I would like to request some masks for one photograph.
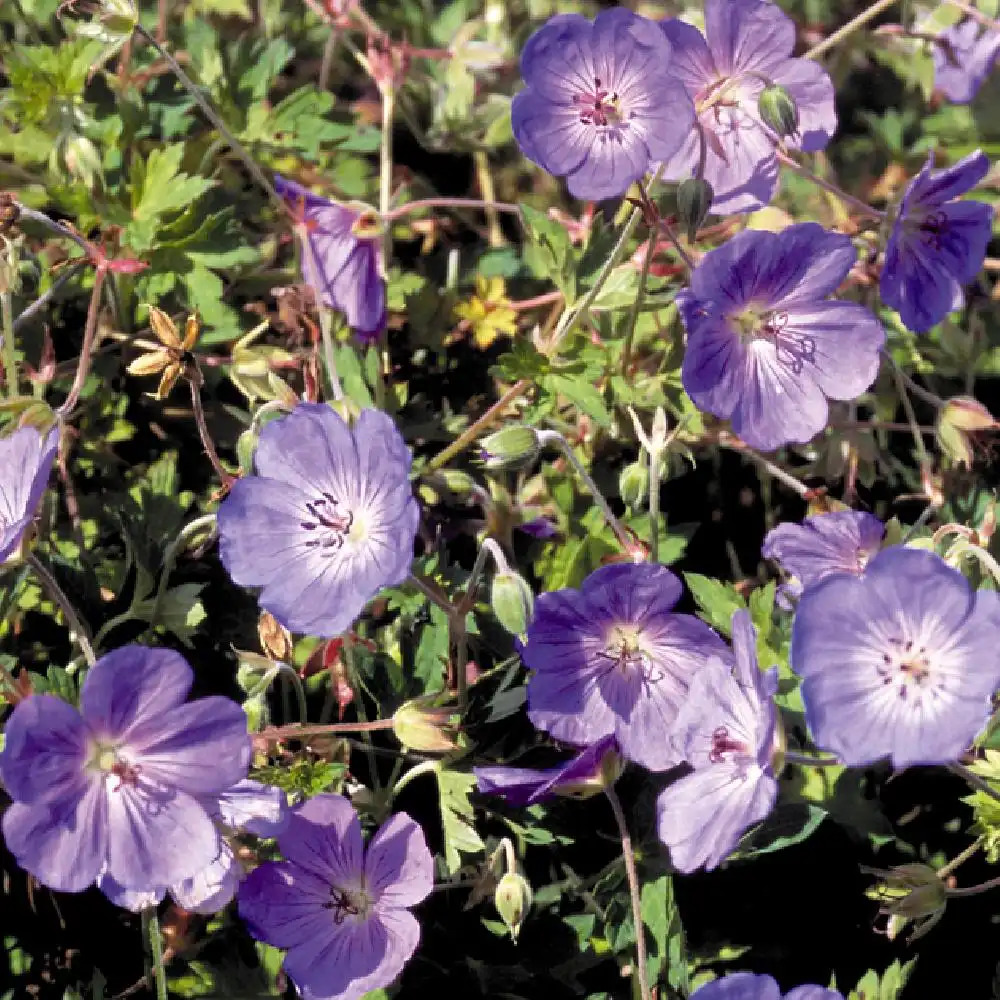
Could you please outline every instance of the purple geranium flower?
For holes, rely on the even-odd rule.
[[[827,398],[850,401],[869,387],[877,374],[884,330],[872,314],[856,303],[825,300],[845,279],[857,257],[850,237],[825,230],[815,223],[794,224],[780,233],[746,230],[705,256],[691,274],[690,287],[678,293],[677,302],[689,338],[681,372],[684,387],[699,408],[731,421],[735,432],[750,446],[768,451],[790,442],[806,442],[825,427],[828,414]]]
[[[974,592],[965,578],[932,552],[892,545],[872,558],[862,576],[835,574],[804,591],[793,624],[790,659],[792,668],[803,677],[802,692],[808,722],[817,743],[852,766],[871,763],[888,756],[895,767],[955,762],[990,716],[992,694],[1000,682],[1000,596],[991,591]]]
[[[363,410],[352,429],[328,405],[303,403],[285,418],[270,423],[263,429],[255,455],[256,474],[237,481],[218,511],[221,559],[233,580],[241,585],[261,587],[260,602],[287,629],[312,635],[334,637],[346,630],[381,587],[401,583],[408,575],[420,512],[409,482],[411,456],[390,417],[376,410]]]
[[[734,850],[743,832],[769,815],[777,796],[777,783],[771,764],[775,741],[776,713],[772,699],[777,687],[777,669],[762,673],[757,664],[754,631],[748,611],[737,611],[732,618],[734,664],[714,658],[695,675],[672,730],[677,753],[695,769],[663,790],[657,801],[658,836],[670,849],[672,864],[685,874],[701,867],[711,871]]]
[[[789,993],[783,995],[777,983],[771,976],[740,972],[730,974],[703,985],[693,993],[691,1000],[781,1000],[784,995],[784,1000],[843,1000],[843,996],[839,992],[816,985],[804,985],[793,988]]]
[[[622,7],[600,12],[592,23],[579,14],[563,14],[553,17],[531,36],[521,54],[521,70],[527,86],[513,99],[512,114],[513,134],[525,155],[553,175],[567,177],[569,191],[578,198],[597,200],[620,196],[649,170],[653,162],[670,158],[684,141],[695,116],[691,100],[672,74],[670,45],[651,22]]]
[[[130,645],[103,656],[88,673],[82,687],[79,711],[52,695],[33,695],[17,705],[6,724],[6,745],[0,757],[0,777],[15,802],[2,817],[5,842],[20,865],[49,887],[61,891],[81,891],[104,874],[126,889],[142,892],[181,882],[206,869],[220,855],[221,839],[204,800],[220,794],[245,777],[251,753],[245,715],[238,704],[218,695],[184,703],[194,677],[189,666],[175,651]]]
[[[200,800],[220,828],[220,853],[205,870],[170,887],[141,892],[125,889],[107,874],[98,877],[98,886],[113,903],[137,912],[158,903],[168,891],[175,901],[186,910],[204,914],[216,913],[231,902],[244,872],[227,837],[241,830],[260,837],[275,837],[287,824],[289,813],[286,794],[283,790],[245,778],[220,795]]]
[[[705,36],[691,25],[674,18],[660,23],[674,49],[672,72],[681,80],[695,104],[698,126],[687,135],[680,151],[666,162],[665,178],[679,180],[695,175],[705,145],[704,177],[712,186],[715,195],[711,211],[720,214],[751,211],[771,201],[779,178],[774,133],[763,124],[758,107],[759,94],[768,82],[783,87],[797,106],[799,127],[795,135],[785,141],[793,147],[810,153],[825,147],[837,128],[832,81],[816,61],[790,57],[795,43],[795,25],[775,4],[758,0],[707,0],[705,7]]]
[[[556,796],[584,797],[602,790],[607,778],[615,774],[619,763],[617,741],[612,734],[599,740],[562,766],[541,770],[501,766],[478,767],[473,769],[480,793],[500,795],[514,806],[528,806]]]
[[[395,980],[415,950],[420,936],[419,922],[407,910],[428,896],[433,886],[433,861],[420,826],[404,813],[394,815],[364,848],[360,821],[349,801],[340,795],[321,794],[296,807],[278,841],[286,861],[261,864],[239,887],[238,910],[254,937],[287,952],[283,968],[306,1000],[354,1000]]]
[[[536,601],[522,657],[532,674],[527,686],[528,715],[535,726],[570,744],[588,746],[613,733],[624,757],[652,770],[664,770],[679,762],[667,737],[692,678],[712,656],[729,657],[727,646],[707,625],[692,616],[671,612],[683,592],[679,579],[664,567],[651,564],[620,563],[602,567],[588,576],[579,591],[568,589],[542,594]]]
[[[34,427],[26,426],[0,439],[0,543],[0,563],[7,559],[17,547],[34,515],[46,486],[58,447],[58,428],[54,427],[44,435]]]
[[[300,237],[303,280],[314,289],[322,304],[343,313],[350,328],[365,341],[373,340],[386,327],[386,291],[380,268],[380,225],[372,210],[338,203],[321,197],[292,181],[275,175],[274,180],[276,192],[292,206]]]
[[[880,547],[886,526],[877,518],[865,512],[843,510],[805,518],[802,524],[781,523],[765,535],[762,557],[776,561],[792,579],[781,588],[784,597],[799,597],[804,589],[834,573],[844,572],[859,575]]]
[[[992,70],[1000,51],[1000,32],[983,26],[973,19],[966,19],[942,31],[933,45],[932,54],[934,69],[934,87],[951,101],[957,103],[968,103],[973,100],[981,85]]]
[[[964,304],[963,287],[971,282],[981,269],[992,230],[993,208],[983,202],[954,200],[977,185],[989,170],[989,161],[981,151],[976,151],[949,168],[933,171],[934,153],[930,154],[925,165],[906,188],[888,242],[880,282],[880,293],[883,301],[898,312],[906,327],[917,332],[925,332]]]

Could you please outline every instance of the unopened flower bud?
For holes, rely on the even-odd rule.
[[[466,497],[472,494],[477,487],[475,480],[469,475],[461,470],[451,469],[442,469],[436,474],[447,490],[459,497]]]
[[[541,444],[537,432],[532,428],[525,425],[513,425],[502,429],[484,438],[481,443],[481,457],[487,469],[497,469],[516,470],[525,468],[536,460],[541,450]]]
[[[622,470],[619,477],[619,491],[622,501],[630,507],[635,507],[647,496],[649,485],[649,471],[647,465],[641,461],[635,461],[625,466]]]
[[[867,895],[881,904],[879,913],[888,918],[886,933],[890,940],[896,937],[907,923],[913,922],[914,926],[911,941],[927,932],[943,915],[947,900],[947,890],[945,884],[933,868],[918,862],[898,866],[888,871],[865,868],[866,873],[877,875],[883,880],[867,891]]]
[[[252,429],[248,429],[240,434],[237,440],[236,449],[239,466],[242,471],[246,473],[251,473],[253,466],[253,458],[257,443],[257,435]]]
[[[534,595],[526,581],[519,574],[509,571],[498,573],[494,576],[491,591],[491,605],[498,621],[513,635],[523,635],[526,631],[533,612]]]
[[[495,891],[494,898],[496,909],[510,932],[512,940],[516,941],[523,922],[531,906],[533,895],[530,885],[524,877],[516,873],[508,872],[500,880]]]
[[[968,467],[972,465],[974,457],[974,435],[980,432],[996,429],[1000,426],[986,407],[971,397],[956,397],[951,399],[940,409],[935,427],[936,440],[941,451],[956,464]]]
[[[403,704],[393,715],[393,730],[401,745],[409,750],[434,753],[445,753],[458,748],[457,727],[452,721],[457,711],[452,707],[435,705],[433,695],[413,699]]]
[[[685,228],[686,236],[689,242],[693,242],[699,229],[709,213],[714,196],[714,191],[711,184],[702,178],[688,178],[680,183],[676,192],[676,202],[678,217]]]
[[[782,138],[793,136],[799,131],[799,115],[795,100],[781,84],[771,83],[762,90],[758,99],[758,109],[764,123]]]

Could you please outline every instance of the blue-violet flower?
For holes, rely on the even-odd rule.
[[[978,150],[947,169],[933,170],[934,154],[930,154],[924,166],[906,188],[887,245],[880,281],[880,293],[883,301],[898,312],[905,326],[916,332],[925,332],[964,304],[964,289],[981,270],[992,231],[993,208],[984,202],[968,200],[954,200],[977,185],[990,168],[988,158]]]
[[[16,549],[35,513],[45,489],[58,447],[59,430],[55,426],[45,435],[33,426],[25,426],[0,439],[0,539],[0,563],[4,562]]]
[[[283,968],[306,1000],[353,1000],[390,983],[398,976],[419,943],[420,927],[408,908],[422,901],[433,888],[433,861],[420,826],[404,813],[397,813],[375,834],[365,851],[359,819],[349,801],[340,795],[321,794],[294,808],[287,827],[277,836],[284,862],[268,862],[255,869],[241,885],[238,894],[238,911],[255,938],[287,951]]]
[[[1000,682],[1000,596],[990,591],[973,591],[965,578],[931,551],[892,546],[873,556],[862,576],[834,574],[808,588],[801,597],[793,625],[790,658],[792,669],[803,677],[802,694],[808,723],[818,745],[835,753],[848,766],[859,766],[889,757],[897,769],[916,764],[942,764],[956,761],[990,716],[992,694]]]
[[[872,314],[857,303],[825,300],[846,277],[857,257],[850,237],[827,231],[815,223],[802,223],[776,233],[746,230],[704,256],[692,273],[690,287],[678,293],[677,302],[689,338],[681,372],[684,387],[698,407],[732,422],[733,429],[748,445],[768,452],[789,442],[807,442],[827,425],[828,399],[851,400],[867,389],[876,377],[885,332]]]
[[[377,410],[363,410],[352,428],[327,405],[302,403],[287,416],[263,427],[255,455],[256,474],[237,480],[218,512],[221,559],[233,580],[244,586],[261,587],[260,604],[290,631],[328,637],[338,636],[358,617],[367,602],[383,587],[400,583],[407,577],[420,513],[409,482],[411,455],[390,417]]]
[[[184,703],[194,677],[190,667],[176,651],[129,645],[102,656],[87,674],[81,689],[80,711],[53,695],[33,695],[18,704],[7,721],[5,747],[0,756],[0,777],[15,803],[2,816],[5,842],[19,864],[50,889],[79,892],[105,874],[123,888],[142,892],[180,883],[207,869],[220,854],[222,839],[205,803],[245,777],[251,754],[244,710],[228,698],[213,696]]]
[[[527,86],[513,99],[512,120],[514,136],[525,155],[553,175],[567,178],[569,192],[581,199],[598,200],[620,196],[658,161],[669,159],[680,148],[694,120],[693,104],[681,84],[673,77],[670,45],[652,22],[622,7],[600,12],[592,23],[580,14],[556,14],[529,38],[521,54],[521,71]]]
[[[810,153],[825,148],[837,127],[832,80],[816,61],[790,57],[795,43],[795,25],[775,4],[758,0],[707,0],[705,7],[705,36],[695,27],[677,19],[664,20],[660,26],[674,48],[671,72],[682,82],[694,102],[698,126],[687,135],[680,151],[667,161],[664,177],[678,181],[695,175],[704,157],[704,177],[715,191],[711,211],[718,214],[752,211],[771,201],[777,185],[776,135],[763,123],[757,104],[761,92],[768,83],[781,86],[795,103],[799,130],[785,141],[790,146]]]
[[[659,837],[670,849],[671,861],[678,870],[687,873],[699,868],[713,869],[732,852],[744,832],[769,814],[777,796],[777,782],[770,762],[775,749],[776,712],[772,699],[777,687],[777,669],[763,673],[757,666],[754,631],[748,611],[740,610],[732,618],[734,663],[713,659],[694,676],[673,728],[672,736],[679,756],[693,766],[693,770],[667,787],[657,799],[657,824]]]
[[[692,994],[691,1000],[783,1000],[844,1000],[841,993],[816,985],[801,985],[783,995],[777,982],[771,976],[741,972],[726,975],[703,985]]]
[[[300,240],[303,281],[313,289],[322,305],[342,312],[351,328],[363,341],[372,341],[386,326],[386,291],[380,268],[380,225],[371,210],[338,203],[319,196],[290,180],[274,176],[275,191],[292,207]]]
[[[527,686],[528,715],[535,726],[562,741],[586,747],[609,735],[615,735],[623,757],[652,770],[664,770],[679,762],[667,734],[674,722],[691,680],[713,655],[728,660],[729,649],[707,625],[692,616],[671,611],[683,592],[679,579],[660,565],[623,563],[601,567],[585,579],[580,590],[566,589],[539,595],[521,657],[532,673]]]
[[[934,87],[951,101],[957,103],[970,103],[993,68],[1000,52],[1000,31],[990,28],[981,27],[978,22],[970,18],[959,22],[941,32],[933,45],[932,54],[934,69]]]

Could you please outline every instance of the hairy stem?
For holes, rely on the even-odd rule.
[[[66,399],[56,412],[61,419],[67,417],[76,406],[88,375],[97,332],[100,310],[101,297],[107,270],[106,265],[100,264],[95,269],[93,286],[86,319],[81,350],[73,383]]]
[[[188,378],[193,412],[196,424],[203,447],[222,486],[226,488],[234,481],[234,477],[224,468],[218,454],[208,429],[201,396],[201,388],[204,383],[204,379],[199,367],[195,365]]]
[[[143,914],[147,932],[152,964],[152,972],[157,1000],[168,1000],[168,990],[165,967],[161,932],[155,905],[146,909]]]
[[[623,809],[613,786],[605,787],[605,793],[612,808],[621,839],[622,852],[629,889],[636,942],[637,961],[636,965],[642,1000],[651,1000],[651,993],[647,973],[647,959],[641,905],[640,889],[632,843]]]
[[[839,29],[805,53],[803,58],[816,59],[838,44],[861,27],[895,4],[898,0],[876,0],[876,2]]]
[[[278,741],[288,739],[298,739],[309,736],[336,736],[344,734],[367,733],[384,730],[393,729],[393,718],[365,722],[343,723],[337,723],[322,725],[289,725],[278,727],[267,727],[255,736],[270,741]]]
[[[13,315],[13,297],[10,291],[0,293],[0,320],[2,320],[2,332],[0,336],[2,340],[2,360],[6,393],[9,399],[18,395],[18,373],[14,339],[15,327]]]
[[[84,260],[78,259],[65,267],[50,287],[37,299],[25,308],[16,318],[13,323],[13,328],[15,332],[28,323],[31,319],[45,308],[70,280],[78,274],[88,263]]]
[[[626,327],[622,350],[621,369],[623,376],[627,376],[629,367],[636,328],[641,310],[642,302],[644,298],[652,261],[656,250],[656,240],[654,231],[650,233],[639,276],[639,281],[635,299],[631,307]]]
[[[861,215],[880,220],[885,217],[885,213],[875,209],[854,196],[844,191],[831,182],[819,176],[784,152],[779,149],[774,152],[779,162],[814,184],[838,198]]]

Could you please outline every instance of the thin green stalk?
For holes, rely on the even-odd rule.
[[[0,313],[2,313],[2,356],[6,393],[9,398],[15,398],[18,393],[18,376],[14,337],[15,330],[13,313],[12,292],[0,292]]]
[[[196,518],[183,527],[169,545],[164,554],[163,568],[160,576],[154,601],[148,620],[148,628],[152,630],[156,626],[168,586],[169,579],[181,550],[197,533],[207,527],[214,529],[216,519],[215,515],[211,514]],[[98,635],[103,637],[103,631]]]
[[[814,757],[793,751],[786,750],[781,753],[785,762],[801,766],[822,767],[840,766],[841,761],[835,757],[823,756]]]
[[[648,980],[647,967],[647,960],[641,904],[641,897],[634,852],[625,815],[618,797],[613,787],[609,784],[604,790],[612,809],[621,839],[623,857],[629,889],[636,942],[637,961],[636,965],[642,1000],[651,1000],[652,996]]]
[[[954,858],[937,870],[936,874],[942,879],[951,873],[966,861],[970,859],[984,844],[986,839],[985,835],[981,835]]]
[[[15,333],[35,316],[47,307],[66,284],[87,266],[88,261],[81,259],[77,259],[63,269],[51,286],[37,299],[25,308],[13,321],[13,329]]]
[[[888,350],[883,352],[889,363],[891,373],[903,406],[906,417],[909,424],[921,469],[925,472],[931,468],[931,463],[929,455],[924,444],[918,421],[909,396],[905,377]]]
[[[608,523],[623,549],[629,549],[632,543],[622,524],[613,512],[591,477],[575,454],[568,441],[556,431],[544,430],[538,433],[539,442],[543,445],[556,445],[569,461]]]
[[[32,552],[28,552],[24,558],[35,574],[44,589],[59,607],[65,618],[73,639],[80,648],[89,666],[93,666],[96,661],[94,650],[89,638],[89,632],[66,595],[51,572]]]
[[[660,478],[661,456],[657,449],[649,453],[650,474],[649,486],[650,543],[651,547],[650,558],[653,563],[658,562],[659,528]]]
[[[162,937],[155,906],[147,908],[144,913],[152,961],[152,973],[154,981],[157,1000],[169,1000],[168,990],[162,943]]]
[[[805,53],[803,58],[810,59],[816,59],[835,46],[858,29],[895,4],[898,0],[879,0],[832,34]]]
[[[650,232],[648,242],[639,277],[639,282],[635,299],[631,307],[627,323],[622,352],[621,370],[623,375],[627,377],[631,356],[632,346],[651,267],[656,248],[656,233]]]
[[[337,367],[332,333],[333,315],[332,310],[318,302],[319,310],[321,334],[325,364],[333,398],[338,401],[344,399],[344,393]],[[307,239],[303,239],[303,246],[311,253],[311,246]]]
[[[283,213],[286,209],[285,204],[263,172],[246,149],[230,130],[221,117],[204,97],[196,84],[191,80],[171,53],[149,32],[140,24],[136,23],[135,31],[163,58],[178,81],[188,93],[231,148],[244,164],[255,180],[273,202]]]
[[[880,220],[885,218],[885,213],[877,210],[823,178],[819,176],[778,148],[774,153],[780,162],[814,184],[833,195],[854,209],[861,215]]]
[[[426,760],[409,769],[406,773],[401,776],[392,788],[393,797],[395,798],[402,789],[413,780],[425,774],[432,773],[436,773],[440,768],[442,763],[438,760]]]
[[[392,226],[386,219],[391,208],[393,157],[393,128],[395,101],[394,84],[390,80],[381,87],[382,110],[381,121],[382,133],[380,146],[379,201],[379,209],[384,228],[382,245],[383,265],[387,271],[392,257]]]
[[[256,735],[262,739],[270,741],[277,741],[287,739],[298,739],[309,736],[339,736],[358,733],[367,733],[392,729],[395,722],[390,718],[367,722],[322,724],[316,725],[291,725],[266,728]]]

